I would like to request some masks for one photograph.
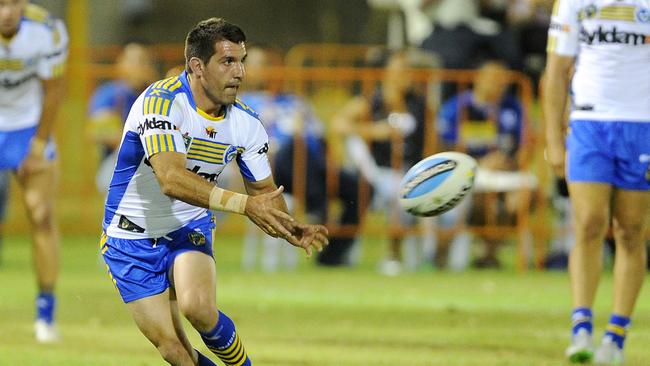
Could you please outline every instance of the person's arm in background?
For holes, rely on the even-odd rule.
[[[106,147],[110,150],[116,149],[119,145],[121,138],[123,126],[123,120],[122,111],[118,109],[126,102],[119,99],[118,92],[111,84],[107,84],[98,88],[92,96],[89,105],[89,124],[87,130],[90,138],[96,143]]]
[[[579,49],[578,41],[579,35],[578,9],[572,9],[572,2],[565,0],[557,0],[554,6],[552,19],[549,28],[549,33],[547,49],[547,60],[544,81],[544,92],[542,98],[542,106],[545,119],[546,159],[558,177],[565,177],[565,144],[564,140],[565,128],[564,122],[570,82],[575,56]]]
[[[25,171],[34,171],[43,168],[45,163],[45,149],[49,139],[53,133],[56,117],[63,99],[64,87],[63,74],[67,57],[68,38],[66,30],[62,21],[58,20],[52,20],[54,29],[52,33],[52,39],[50,44],[50,48],[44,50],[44,53],[39,61],[37,75],[41,81],[43,90],[43,103],[42,110],[38,124],[36,133],[31,142],[30,151],[21,167]]]

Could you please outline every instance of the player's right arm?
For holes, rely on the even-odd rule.
[[[565,166],[564,123],[565,113],[569,92],[569,85],[575,57],[579,50],[578,39],[579,24],[578,10],[572,0],[556,0],[550,25],[547,49],[547,61],[544,79],[544,93],[542,103],[545,119],[546,151],[546,159],[558,176],[563,177]]]

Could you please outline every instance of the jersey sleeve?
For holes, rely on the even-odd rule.
[[[48,36],[45,40],[45,45],[41,56],[38,62],[37,73],[39,78],[47,80],[59,77],[63,75],[68,54],[68,36],[66,28],[62,20],[53,18],[47,20],[46,24],[49,32]]]
[[[565,56],[574,56],[578,53],[579,47],[580,11],[574,0],[555,0],[551,21],[549,26],[547,46],[547,52]]]
[[[136,112],[142,116],[136,127],[147,158],[162,152],[176,152],[187,154],[187,149],[185,143],[185,139],[181,131],[184,115],[180,102],[174,99],[170,100],[160,96],[152,96],[149,90],[145,95],[142,103],[134,104],[134,108],[141,109],[132,113]]]
[[[237,163],[242,176],[249,181],[257,181],[262,180],[270,176],[271,172],[268,154],[269,147],[268,142],[268,136],[262,124],[258,121],[254,121],[251,132],[248,136],[247,140],[243,149],[237,156]]]

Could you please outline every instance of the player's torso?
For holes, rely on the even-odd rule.
[[[573,116],[589,118],[633,120],[650,120],[650,63],[650,0],[604,0],[596,1],[582,0],[577,2],[579,11],[579,53],[573,85],[575,95]]]

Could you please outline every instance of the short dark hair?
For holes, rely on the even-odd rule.
[[[185,51],[186,69],[188,73],[193,73],[189,65],[189,60],[193,57],[197,57],[205,63],[208,63],[210,59],[215,52],[215,43],[222,40],[226,40],[235,43],[241,43],[246,41],[246,37],[242,29],[236,25],[228,22],[222,18],[215,18],[213,17],[200,22],[188,33],[185,43]]]

